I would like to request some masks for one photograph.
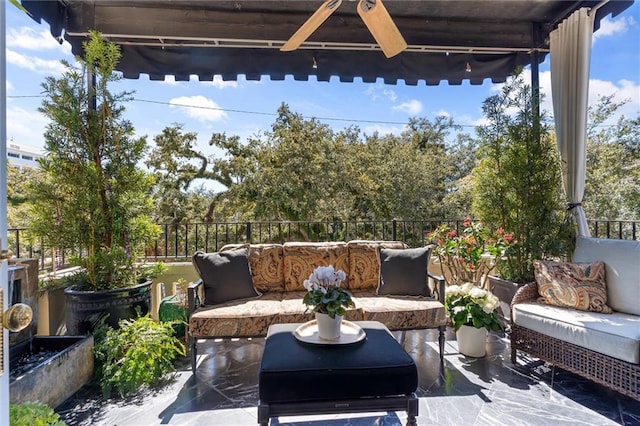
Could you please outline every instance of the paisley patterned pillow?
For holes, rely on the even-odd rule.
[[[607,304],[607,291],[605,277],[605,262],[581,263],[555,262],[545,261],[534,261],[535,278],[538,286],[539,302],[562,307],[567,307],[585,311],[604,313],[611,313],[612,309]]]

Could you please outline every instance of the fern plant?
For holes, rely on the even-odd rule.
[[[96,370],[104,397],[108,398],[114,392],[122,397],[135,392],[143,385],[154,386],[159,385],[168,373],[174,371],[173,361],[179,356],[183,356],[187,353],[185,347],[173,334],[173,322],[155,322],[149,315],[132,320],[122,320],[119,324],[120,328],[116,330],[106,326],[99,328],[94,335],[96,342],[94,349],[97,365]]]

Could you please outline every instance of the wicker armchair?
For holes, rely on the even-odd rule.
[[[538,297],[537,283],[533,282],[521,287],[516,293],[511,304],[511,362],[516,365],[516,351],[520,350],[533,356],[598,383],[640,401],[640,365],[627,362],[535,331],[518,325],[514,323],[513,309],[517,304],[535,302]]]

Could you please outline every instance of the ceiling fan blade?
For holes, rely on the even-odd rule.
[[[381,0],[361,0],[358,5],[357,10],[361,18],[381,48],[386,57],[389,58],[394,56],[406,49],[407,44],[399,30],[383,4]]]
[[[314,13],[289,39],[280,49],[282,51],[291,51],[297,49],[321,24],[339,7],[343,0],[326,0]]]

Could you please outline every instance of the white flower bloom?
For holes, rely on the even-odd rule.
[[[483,290],[480,288],[475,286],[469,291],[469,294],[472,298],[477,299],[481,299],[486,297],[487,293]]]
[[[446,288],[445,293],[447,295],[455,296],[461,293],[461,287],[457,285],[451,285]]]

